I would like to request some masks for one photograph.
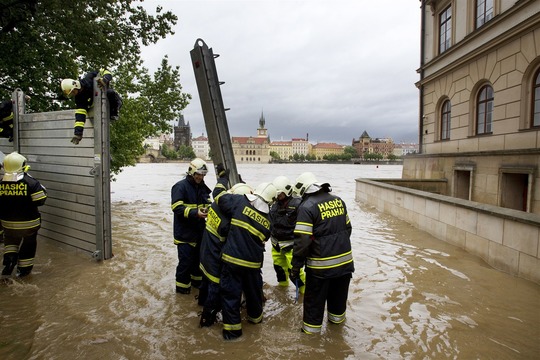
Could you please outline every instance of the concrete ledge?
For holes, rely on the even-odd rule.
[[[356,179],[356,200],[373,205],[380,211],[391,215],[408,222],[414,226],[444,241],[460,247],[484,260],[495,268],[508,273],[540,284],[540,215],[484,204],[420,190],[421,186],[406,187],[411,180],[389,179]],[[442,188],[441,181],[430,181],[438,185],[429,184],[428,188]]]

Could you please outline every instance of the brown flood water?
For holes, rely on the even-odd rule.
[[[112,185],[113,259],[97,263],[88,255],[45,242],[39,243],[34,272],[29,278],[0,286],[0,359],[324,359],[540,359],[540,286],[492,269],[481,260],[458,248],[440,241],[400,220],[387,216],[354,201],[354,179],[360,177],[401,177],[401,166],[341,165],[239,165],[239,172],[246,181],[254,186],[263,181],[271,181],[276,175],[287,175],[293,180],[304,171],[313,171],[320,180],[330,182],[335,192],[346,201],[353,226],[353,251],[356,269],[350,289],[346,322],[340,326],[325,325],[321,335],[309,336],[301,333],[302,303],[296,304],[294,287],[277,287],[271,257],[267,254],[263,269],[264,289],[267,300],[262,324],[243,323],[244,335],[236,341],[226,342],[221,337],[221,324],[202,329],[198,327],[200,307],[196,305],[195,294],[179,295],[174,292],[174,273],[177,260],[172,238],[172,213],[170,209],[170,188],[187,169],[187,164],[140,164],[124,171]],[[206,181],[211,188],[215,185],[214,174],[208,174]]]

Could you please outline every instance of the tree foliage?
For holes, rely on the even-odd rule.
[[[38,112],[65,109],[73,106],[73,101],[61,101],[60,81],[64,78],[79,78],[89,71],[106,68],[113,73],[113,85],[123,98],[124,102],[119,121],[114,124],[111,130],[112,171],[117,174],[121,167],[134,164],[135,158],[143,153],[142,140],[146,137],[171,130],[170,121],[174,120],[187,105],[191,97],[181,92],[179,68],[170,66],[166,57],[162,60],[161,66],[152,77],[142,65],[141,47],[152,44],[174,33],[173,28],[178,19],[172,12],[164,12],[160,6],[156,7],[155,15],[151,15],[134,0],[89,0],[85,1],[51,0],[3,0],[0,9],[0,42],[2,49],[0,60],[0,98],[9,98],[14,89],[19,88],[32,97],[26,107],[32,112]]]

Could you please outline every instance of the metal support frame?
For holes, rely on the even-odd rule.
[[[221,163],[230,171],[229,175],[229,179],[232,186],[240,181],[236,166],[232,145],[223,103],[220,86],[225,83],[219,81],[214,59],[220,55],[214,55],[212,49],[208,47],[202,39],[197,39],[194,46],[194,49],[190,52],[197,85],[206,128],[208,135],[212,158],[215,165]]]

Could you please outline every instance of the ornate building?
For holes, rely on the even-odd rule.
[[[393,154],[395,145],[392,139],[388,138],[380,138],[372,139],[365,130],[357,141],[353,137],[352,147],[354,147],[360,157],[364,157],[364,154],[381,154],[384,158],[388,158],[388,155]]]
[[[248,137],[232,137],[232,146],[235,158],[235,162],[238,164],[247,163],[269,163],[271,159],[270,154],[270,139],[267,133],[267,130],[265,126],[265,119],[263,114],[261,112],[261,116],[259,120],[259,126],[257,130],[257,137],[250,136]]]
[[[446,179],[448,195],[487,204],[540,214],[540,0],[497,0],[493,1],[451,0],[430,1],[422,0],[421,5],[421,55],[419,73],[420,106],[419,127],[420,154],[407,156],[404,161],[403,178],[434,179]]]
[[[182,116],[181,114],[178,120],[178,125],[174,126],[174,146],[176,150],[182,145],[187,146],[191,146],[191,130],[189,122],[186,125],[183,114]]]

